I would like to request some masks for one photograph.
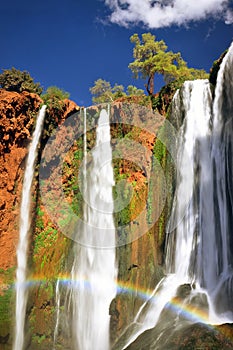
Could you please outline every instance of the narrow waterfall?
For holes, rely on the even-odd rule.
[[[31,190],[33,179],[37,154],[37,149],[42,130],[46,107],[44,104],[41,109],[38,116],[35,129],[32,137],[32,141],[29,149],[27,161],[24,176],[22,195],[20,211],[20,225],[19,240],[17,250],[17,260],[16,283],[16,305],[15,320],[16,324],[15,329],[15,335],[13,349],[16,350],[22,350],[24,345],[24,331],[27,296],[27,288],[26,284],[27,274],[27,261],[28,241],[28,237],[31,221],[30,208],[31,210]]]
[[[53,350],[55,350],[56,346],[57,338],[58,334],[58,330],[60,319],[60,301],[61,297],[60,290],[60,281],[58,278],[56,285],[55,297],[56,307],[56,319],[54,333],[53,346]]]
[[[83,191],[84,198],[83,211],[83,225],[82,232],[77,233],[78,241],[82,243],[75,246],[75,257],[72,270],[73,290],[73,327],[74,347],[81,350],[109,350],[109,325],[110,321],[109,310],[110,304],[116,293],[115,278],[116,278],[115,255],[115,230],[113,216],[113,202],[112,189],[114,182],[112,163],[112,151],[110,141],[110,135],[109,114],[106,110],[102,110],[99,117],[95,147],[91,150],[91,162],[87,158],[87,149],[85,133],[86,127],[84,129]],[[84,111],[84,123],[86,123],[86,111]]]

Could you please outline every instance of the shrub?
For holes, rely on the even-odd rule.
[[[41,96],[44,102],[48,107],[50,109],[62,110],[64,104],[63,101],[68,98],[70,97],[69,93],[55,86],[50,86],[42,96]]]

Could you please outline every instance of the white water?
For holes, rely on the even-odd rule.
[[[185,82],[181,90],[175,94],[173,102],[173,112],[178,119],[184,113],[184,120],[179,139],[177,168],[181,172],[177,179],[176,190],[171,217],[168,228],[166,259],[166,267],[169,274],[155,290],[151,299],[143,305],[135,319],[136,328],[124,349],[146,330],[155,327],[159,319],[160,314],[167,302],[171,301],[172,296],[180,285],[189,284],[192,288],[191,295],[205,295],[208,303],[209,312],[206,316],[206,323],[217,324],[233,322],[233,307],[232,303],[233,285],[233,256],[232,252],[233,244],[232,232],[233,228],[233,186],[232,182],[233,174],[232,163],[233,159],[233,43],[220,66],[215,91],[214,104],[211,99],[211,93],[208,81]],[[183,203],[187,203],[186,194],[192,193],[188,207],[184,214],[184,208]],[[187,163],[186,151],[189,159]]]
[[[180,173],[177,180],[177,184],[173,210],[169,226],[175,228],[175,232],[170,232],[168,240],[166,262],[168,276],[156,287],[152,297],[149,301],[144,304],[134,321],[138,325],[127,343],[124,347],[124,349],[146,330],[155,327],[159,319],[161,313],[167,303],[176,295],[176,291],[179,286],[186,283],[192,284],[195,279],[192,269],[194,264],[193,257],[196,241],[195,233],[198,217],[196,202],[195,190],[197,179],[197,174],[204,182],[208,180],[208,163],[210,159],[207,155],[207,163],[204,163],[202,168],[198,167],[198,175],[195,163],[201,159],[203,154],[210,154],[210,133],[211,105],[211,94],[209,84],[207,80],[185,81],[182,91],[176,94],[175,99],[182,99],[183,102],[185,118],[182,127],[180,131],[177,157],[178,159],[177,168]],[[184,217],[184,210],[182,198],[187,204],[186,193],[194,193],[190,200],[189,204]],[[180,114],[181,110],[173,110],[173,113]],[[180,103],[174,102],[174,106],[180,106]]]
[[[27,296],[26,276],[27,272],[27,261],[28,241],[28,237],[31,221],[30,211],[31,207],[31,189],[33,180],[36,157],[37,157],[37,149],[43,125],[44,118],[45,116],[46,106],[42,106],[37,119],[35,130],[32,137],[32,141],[30,145],[24,176],[22,195],[20,211],[20,225],[19,240],[17,250],[17,260],[16,283],[16,305],[15,322],[16,322],[14,343],[13,348],[15,350],[22,350],[24,343],[24,331]]]
[[[96,141],[96,147],[91,151],[92,161],[87,164],[87,156],[86,139],[84,136],[84,184],[83,189],[85,202],[83,207],[84,215],[84,223],[82,232],[78,232],[79,240],[83,245],[76,245],[76,255],[72,270],[73,288],[73,328],[74,344],[75,348],[82,350],[109,350],[109,325],[110,321],[109,310],[110,304],[116,293],[116,289],[115,280],[116,276],[115,257],[115,230],[113,218],[113,204],[112,189],[114,182],[112,163],[112,153],[110,141],[110,133],[109,116],[106,110],[102,110],[98,122]],[[83,119],[86,120],[86,111]]]
[[[232,156],[233,104],[233,42],[223,60],[218,74],[215,92],[215,99],[213,107],[213,141],[212,152],[213,166],[215,170],[214,184],[215,194],[213,199],[215,203],[214,210],[214,235],[217,247],[211,247],[215,252],[215,266],[210,265],[206,273],[206,288],[208,288],[214,301],[215,307],[218,313],[229,318],[232,323],[233,319],[233,306],[232,302],[233,280],[233,257],[232,253],[233,243],[232,235],[233,225],[232,219],[233,215],[233,184],[232,186],[233,173],[232,164],[233,160]],[[209,275],[210,271],[215,276],[214,282],[210,286],[209,279]]]
[[[207,80],[197,80],[193,82],[185,81],[181,96],[185,110],[185,117],[179,138],[178,157],[177,169],[180,173],[177,179],[176,190],[173,211],[170,220],[170,226],[175,227],[175,231],[169,234],[176,236],[176,245],[175,256],[167,254],[166,261],[167,271],[171,273],[175,273],[179,280],[184,283],[191,282],[195,277],[192,270],[194,267],[194,261],[192,261],[192,252],[196,245],[195,238],[195,234],[198,229],[198,202],[201,198],[196,192],[197,184],[202,185],[210,182],[211,176],[210,170],[211,112],[211,94],[209,84]],[[189,204],[185,211],[185,215],[182,219],[183,206],[182,203],[186,192],[192,194]],[[172,237],[169,237],[168,244],[168,252],[171,253],[174,249],[173,245],[174,241]],[[176,219],[182,218],[181,222]]]
[[[55,297],[56,313],[56,320],[54,332],[53,349],[54,350],[55,350],[56,346],[57,339],[58,335],[58,330],[60,319],[60,296],[61,298],[60,291],[60,281],[58,278],[56,285]]]

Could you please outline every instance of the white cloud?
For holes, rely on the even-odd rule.
[[[233,12],[230,6],[231,0],[156,0],[158,1],[150,0],[105,0],[105,4],[110,8],[112,12],[110,17],[110,21],[117,24],[127,26],[131,24],[137,24],[141,22],[149,28],[158,28],[167,27],[173,25],[184,25],[192,21],[202,20],[211,17],[213,17],[224,20],[227,25],[233,23]]]

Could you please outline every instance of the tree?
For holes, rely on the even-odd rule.
[[[167,51],[167,46],[163,40],[159,41],[155,41],[156,37],[150,33],[144,33],[141,40],[137,34],[135,34],[130,37],[131,42],[135,45],[133,51],[134,61],[128,65],[133,73],[135,78],[143,77],[142,78],[147,80],[145,87],[150,96],[154,96],[154,82],[155,74],[162,74],[166,84],[174,80],[181,78],[185,80],[207,77],[207,73],[203,70],[199,70],[192,68],[188,68],[186,62],[182,58],[180,53],[174,53],[171,51]]]
[[[60,110],[63,108],[65,99],[69,98],[70,94],[59,88],[55,86],[52,86],[48,87],[45,93],[41,96],[45,104],[51,109],[55,109]]]
[[[123,85],[120,85],[116,84],[113,86],[111,86],[110,82],[107,81],[100,78],[94,82],[94,86],[90,88],[90,90],[91,94],[95,96],[92,99],[94,104],[95,103],[106,103],[111,102],[121,97],[132,96],[145,96],[145,94],[143,90],[142,89],[138,89],[136,86],[130,85],[127,88],[127,92],[123,91],[125,90]]]
[[[94,103],[98,104],[99,103],[106,103],[114,101],[117,98],[121,97],[125,95],[124,90],[124,86],[120,85],[115,84],[112,88],[111,83],[107,81],[100,78],[94,82],[94,86],[90,88],[90,91],[92,95],[94,95],[92,99]]]
[[[11,69],[6,69],[2,71],[4,72],[0,74],[0,84],[1,88],[2,88],[9,91],[14,91],[18,92],[27,91],[33,93],[41,94],[43,90],[39,83],[35,83],[33,79],[27,71],[22,71],[15,69],[17,68],[12,67]]]
[[[145,94],[144,90],[140,89],[139,90],[136,86],[130,85],[127,88],[127,95],[130,96],[144,96]]]

